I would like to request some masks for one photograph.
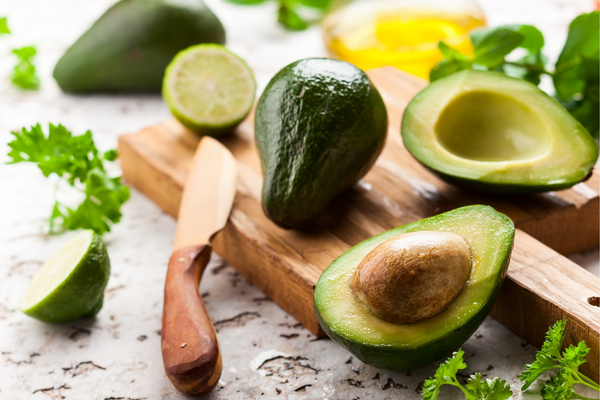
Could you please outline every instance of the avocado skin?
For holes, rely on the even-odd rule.
[[[297,229],[305,227],[316,220],[331,200],[341,192],[351,187],[368,172],[383,149],[387,132],[387,112],[380,94],[364,72],[351,64],[341,61],[318,58],[310,58],[297,61],[285,67],[274,76],[259,99],[255,116],[255,137],[263,171],[262,206],[266,215],[280,227]]]
[[[165,68],[171,60],[179,51],[195,44],[204,43],[225,44],[225,31],[219,20],[204,4],[201,0],[121,0],[105,12],[65,53],[55,67],[53,75],[61,89],[66,92],[80,93],[93,92],[160,92]]]
[[[417,346],[407,343],[405,347],[392,344],[374,344],[364,340],[344,336],[343,330],[338,331],[330,327],[323,317],[321,313],[333,306],[317,294],[321,285],[332,284],[331,275],[327,275],[327,270],[323,273],[316,286],[314,306],[318,322],[325,333],[332,339],[347,349],[355,356],[365,363],[379,368],[403,371],[420,367],[444,358],[457,349],[472,336],[491,311],[498,296],[507,273],[514,242],[514,224],[508,217],[495,211],[491,206],[473,205],[457,209],[385,232],[355,246],[356,247],[373,240],[382,243],[375,238],[385,235],[386,240],[390,238],[390,233],[399,234],[429,229],[421,222],[433,219],[441,220],[447,215],[469,215],[482,214],[493,215],[502,220],[504,225],[512,231],[506,238],[507,250],[501,254],[494,264],[499,265],[498,272],[493,278],[493,285],[487,297],[482,303],[481,308],[458,328],[438,338]],[[353,247],[335,260],[331,265],[350,259],[355,259],[357,255],[352,255]],[[358,264],[360,260],[349,262]],[[497,247],[498,243],[489,243]],[[451,233],[453,230],[444,230]]]

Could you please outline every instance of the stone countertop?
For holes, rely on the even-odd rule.
[[[33,274],[71,235],[43,236],[40,229],[53,204],[54,179],[45,179],[34,165],[6,165],[10,131],[34,124],[61,123],[78,134],[91,129],[101,150],[115,147],[118,136],[159,122],[171,116],[158,95],[103,95],[75,96],[62,93],[51,78],[52,68],[62,53],[114,0],[87,2],[72,0],[21,0],[1,3],[0,14],[8,16],[12,34],[0,38],[0,77],[7,77],[15,61],[10,49],[35,43],[39,51],[36,61],[42,83],[39,92],[21,92],[11,86],[6,78],[0,79],[0,222],[0,399],[187,399],[174,389],[164,374],[160,351],[160,337],[163,285],[176,222],[134,189],[124,209],[124,219],[106,236],[112,267],[104,307],[96,318],[55,325],[43,324],[18,312],[18,303]],[[331,340],[316,338],[215,255],[202,280],[201,291],[217,330],[223,353],[224,371],[216,389],[207,399],[392,399],[419,399],[418,388],[436,370],[434,365],[403,373],[380,370],[363,364]],[[270,78],[285,65],[300,58],[326,55],[317,27],[300,33],[285,32],[275,22],[275,3],[254,7],[240,7],[217,0],[206,1],[223,22],[228,34],[228,47],[246,60],[255,72],[260,93]],[[555,58],[562,47],[570,19],[593,8],[592,0],[480,0],[490,24],[529,23],[537,26],[546,34],[548,53]],[[532,361],[536,350],[490,317],[463,347],[468,365],[466,375],[477,372],[506,379],[518,394],[518,375],[524,364]],[[573,260],[598,274],[598,250],[573,256]],[[448,388],[443,395],[449,400],[459,393]]]

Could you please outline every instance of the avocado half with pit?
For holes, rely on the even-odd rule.
[[[449,76],[434,82],[414,97],[405,110],[401,127],[402,138],[406,147],[418,161],[448,182],[472,190],[497,193],[530,193],[564,189],[572,186],[588,177],[598,157],[598,147],[587,131],[557,102],[533,84],[495,72],[467,70]]]
[[[351,248],[335,260],[322,274],[315,288],[314,301],[317,317],[321,327],[331,339],[336,341],[365,363],[381,368],[396,370],[406,370],[423,366],[446,356],[463,344],[477,329],[492,309],[507,271],[514,238],[514,224],[508,217],[487,206],[476,205],[464,207],[390,230],[369,239]],[[398,243],[415,233],[435,234],[440,232],[466,242],[470,253],[468,271],[464,285],[442,310],[427,318],[416,320],[408,318],[407,323],[389,322],[398,318],[385,315],[377,316],[372,312],[372,307],[386,309],[375,304],[366,304],[361,292],[357,293],[354,281],[359,273],[371,261],[373,253],[398,239]],[[419,250],[415,256],[427,258],[428,251]],[[435,275],[431,274],[431,286],[437,286]],[[401,297],[396,304],[406,303],[406,299]],[[383,276],[383,281],[394,281],[390,277]],[[379,262],[385,261],[386,257],[380,257]],[[416,302],[416,308],[424,308]]]

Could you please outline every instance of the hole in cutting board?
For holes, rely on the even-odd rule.
[[[600,297],[594,296],[590,297],[587,300],[589,304],[598,307],[600,307]]]

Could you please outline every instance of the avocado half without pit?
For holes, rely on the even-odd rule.
[[[557,102],[537,87],[523,80],[510,77],[496,72],[470,70],[456,73],[432,83],[411,100],[404,113],[401,129],[404,145],[418,161],[448,182],[472,190],[497,193],[530,193],[564,189],[573,186],[588,176],[598,157],[598,147],[587,131]]]
[[[514,225],[509,218],[490,207],[477,205],[464,207],[387,231],[355,246],[336,259],[322,274],[315,288],[314,303],[320,325],[330,338],[338,342],[365,363],[381,368],[396,370],[406,370],[423,366],[446,356],[463,344],[476,330],[491,310],[507,272],[514,238]]]

